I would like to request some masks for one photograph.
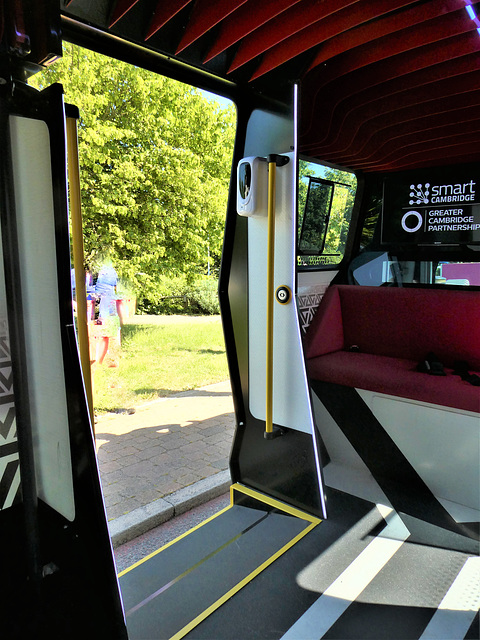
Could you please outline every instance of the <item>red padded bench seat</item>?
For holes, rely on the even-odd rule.
[[[480,292],[470,291],[338,285],[328,289],[305,337],[307,365],[310,376],[314,379],[480,413],[480,389],[452,374],[455,361],[468,361],[471,373],[480,372]],[[434,376],[416,371],[418,363],[430,352],[434,352],[445,368],[446,376]],[[358,347],[358,352],[350,352],[352,346]]]

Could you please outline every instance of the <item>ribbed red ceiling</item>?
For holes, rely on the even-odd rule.
[[[239,8],[246,3],[247,0],[196,0],[189,18],[188,23],[185,27],[185,31],[176,52],[179,53],[209,31],[223,20],[229,16]]]
[[[126,14],[139,0],[117,0],[114,5],[109,23],[110,28],[112,26]]]
[[[292,2],[292,0],[264,0],[260,2],[257,0],[247,0],[249,1],[227,19],[222,22],[221,31],[215,39],[205,59],[206,63],[207,62],[227,49],[238,42],[245,39],[249,34],[255,32],[261,27],[269,22],[300,1]]]
[[[310,25],[294,35],[288,38],[266,52],[252,79],[259,77],[300,54],[311,49],[317,45],[323,45],[312,64],[311,68],[339,54],[366,43],[377,39],[383,35],[401,30],[407,26],[409,21],[414,24],[422,21],[417,9],[404,13],[403,19],[399,20],[396,14],[382,20],[369,21],[392,11],[412,4],[412,0],[391,0],[388,5],[382,0],[373,0],[367,6],[355,5],[330,16],[322,21],[322,27],[320,31],[315,23]]]
[[[232,71],[263,54],[267,54],[274,47],[314,24],[321,33],[324,23],[322,22],[333,15],[341,13],[341,10],[357,5],[359,1],[345,0],[339,0],[335,3],[329,2],[303,2],[298,5],[291,3],[290,9],[278,17],[274,17],[261,27],[242,39],[230,68]]]
[[[147,31],[145,37],[146,41],[150,38],[160,29],[165,25],[180,11],[190,3],[190,0],[171,0],[167,3],[162,0],[159,0],[155,9]]]
[[[156,4],[148,0],[113,0],[103,24],[98,18],[98,5],[93,11],[91,0],[64,0],[66,14],[84,21],[91,14],[92,23],[130,41],[145,42],[148,47],[274,97],[278,89],[299,81],[301,89],[300,149],[302,153],[364,171],[385,171],[479,159],[480,103],[480,22],[471,19],[465,7],[468,3],[478,16],[480,5],[469,0],[247,0],[157,0]]]
[[[340,33],[333,34],[323,46],[318,48],[317,52],[310,66],[309,70],[342,53],[383,37],[390,36],[406,28],[419,25],[423,22],[449,13],[458,9],[461,4],[458,0],[447,0],[434,6],[418,6],[408,7],[406,2],[391,3],[387,6],[391,9],[407,7],[399,16],[395,13],[386,16],[381,20],[370,22],[362,20],[362,16],[369,15],[360,6],[356,25],[351,22],[352,15],[348,16],[350,20],[349,27]],[[372,9],[375,3],[371,2],[367,8]],[[385,14],[389,13],[385,9]]]

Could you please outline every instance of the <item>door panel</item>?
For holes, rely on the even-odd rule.
[[[274,299],[273,339],[273,422],[277,425],[312,434],[312,418],[296,303],[295,253],[296,227],[296,161],[294,152],[280,154],[289,159],[288,163],[276,168],[275,245],[274,256],[274,291],[285,285],[292,294],[287,304]],[[248,277],[249,299],[249,351],[250,411],[257,419],[266,420],[266,373],[267,303],[267,246],[268,228],[267,211],[263,210],[248,219]],[[267,177],[265,174],[258,188],[267,189]],[[268,172],[267,162],[260,165],[263,174]]]
[[[54,292],[58,290],[55,240],[54,205],[53,201],[49,131],[45,121],[16,116],[10,116],[10,136],[13,171],[20,273],[20,287],[24,317],[25,347],[27,354],[27,377],[30,399],[31,421],[38,497],[70,521],[74,520],[75,512],[70,444],[59,317]]]
[[[228,214],[220,286],[220,299],[236,408],[237,426],[230,462],[232,479],[316,515],[326,517],[321,465],[322,444],[312,417],[309,387],[306,376],[296,297],[296,257],[295,253],[297,178],[295,98],[292,90],[292,103],[288,108],[263,105],[245,109],[239,104],[239,123],[235,156],[239,165],[239,205],[241,216],[237,212],[237,203],[231,197]],[[281,161],[275,172],[276,182],[275,250],[273,292],[284,285],[291,294],[288,304],[284,299],[273,300],[273,374],[271,420],[267,400],[267,315],[268,238],[267,157],[276,155],[288,156],[288,164]],[[251,204],[244,184],[251,172],[241,168],[243,158],[254,159],[258,172],[258,200]]]
[[[0,381],[5,393],[0,392],[0,497],[0,564],[6,593],[0,604],[0,616],[5,637],[37,637],[43,634],[53,638],[126,638],[126,630],[102,496],[93,438],[73,324],[66,169],[65,118],[62,86],[53,85],[41,93],[20,82],[0,86],[0,208],[2,259],[0,272]]]

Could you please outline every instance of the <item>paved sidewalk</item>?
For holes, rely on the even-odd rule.
[[[125,541],[172,516],[189,506],[192,495],[196,496],[196,505],[201,503],[203,493],[206,500],[219,495],[229,483],[228,460],[234,433],[234,415],[230,382],[226,381],[139,406],[133,414],[110,414],[99,416],[95,429],[99,466],[110,530],[115,545]]]

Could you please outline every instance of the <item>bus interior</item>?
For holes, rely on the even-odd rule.
[[[2,635],[9,638],[191,639],[445,638],[479,638],[480,393],[480,3],[467,0],[95,0],[5,0],[0,3],[0,232],[0,543]],[[187,535],[117,575],[102,497],[88,405],[72,315],[69,242],[66,122],[76,116],[60,84],[37,92],[28,79],[62,55],[62,39],[231,99],[237,108],[237,127],[219,283],[219,298],[237,425],[230,458],[231,505]]]

